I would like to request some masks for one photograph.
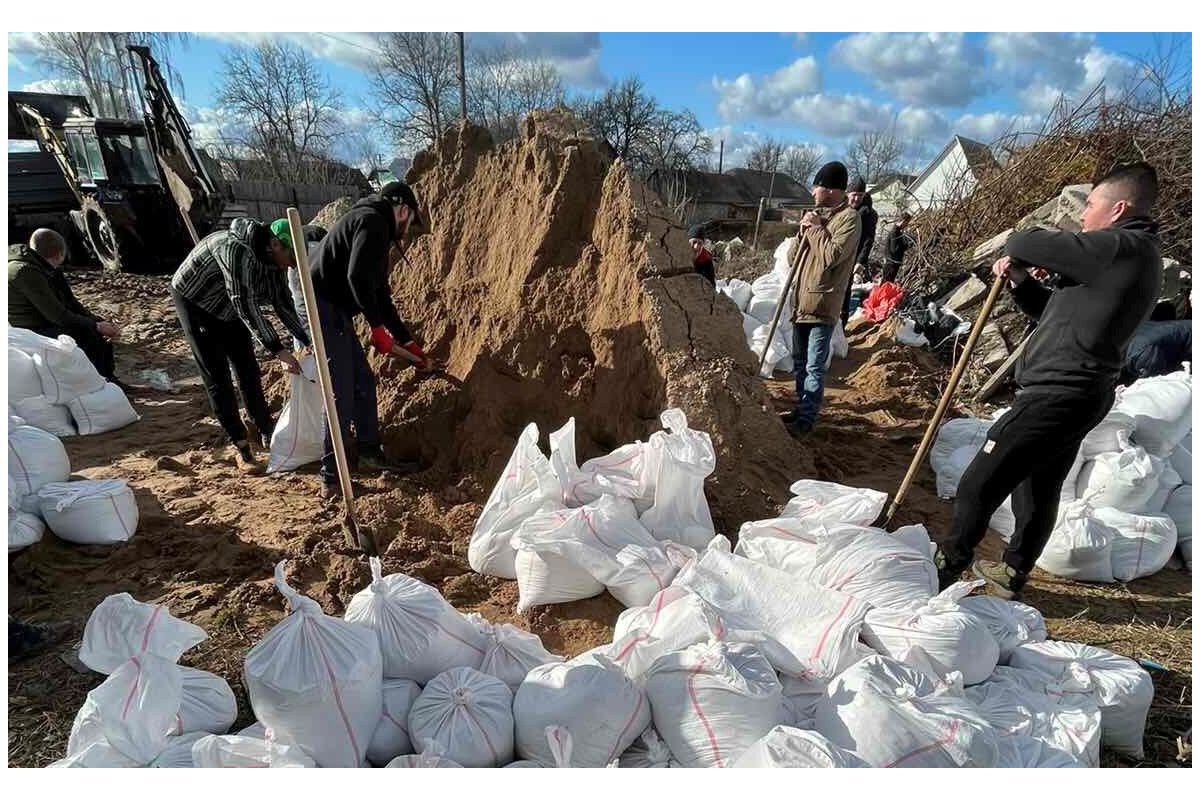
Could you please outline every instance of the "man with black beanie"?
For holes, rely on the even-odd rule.
[[[312,255],[312,277],[343,441],[349,441],[351,424],[355,434],[358,467],[374,471],[389,469],[410,472],[420,468],[416,462],[389,462],[383,454],[379,431],[376,384],[364,351],[354,331],[354,319],[361,313],[369,324],[371,344],[381,353],[400,357],[422,371],[430,371],[434,367],[399,316],[391,297],[388,279],[390,246],[401,242],[410,229],[422,226],[417,201],[412,189],[402,182],[389,182],[378,193],[360,200],[344,215],[335,222]],[[339,494],[337,469],[327,420],[321,467],[322,497],[329,498]]]
[[[941,587],[950,586],[971,563],[995,511],[1011,494],[1017,525],[1000,563],[976,560],[972,568],[993,594],[1010,599],[1018,598],[1058,519],[1060,492],[1085,436],[1106,416],[1114,401],[1114,392],[1132,337],[1153,309],[1162,285],[1162,267],[1156,223],[1148,216],[1157,196],[1157,175],[1150,165],[1140,162],[1114,170],[1096,184],[1087,198],[1080,233],[1038,229],[1015,232],[1006,242],[1006,255],[994,263],[993,273],[1007,278],[1014,300],[1025,313],[1038,319],[1038,325],[1016,367],[1017,395],[1012,407],[990,429],[985,443],[963,475],[958,486],[951,537],[935,554]],[[1030,275],[1034,267],[1058,277],[1054,291]]]
[[[791,434],[798,436],[811,431],[823,401],[824,378],[834,330],[843,302],[843,296],[851,280],[861,228],[859,216],[849,205],[845,191],[848,182],[847,169],[842,163],[834,161],[823,165],[815,176],[813,192],[818,208],[805,214],[798,234],[789,251],[789,263],[795,256],[797,248],[801,248],[796,282],[793,291],[793,340],[792,353],[795,369],[797,404],[795,410],[783,416]]]

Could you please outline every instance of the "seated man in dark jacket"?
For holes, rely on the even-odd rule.
[[[1127,385],[1139,379],[1172,373],[1181,369],[1183,362],[1192,360],[1191,330],[1191,320],[1170,320],[1166,321],[1148,321],[1138,328],[1129,346],[1126,362],[1121,374],[1121,383]]]
[[[1056,523],[1060,491],[1085,435],[1103,419],[1114,403],[1114,390],[1135,331],[1148,318],[1160,292],[1163,271],[1156,225],[1148,216],[1157,197],[1157,178],[1153,168],[1142,162],[1116,169],[1096,184],[1087,199],[1080,233],[1032,229],[1012,234],[1006,244],[1006,256],[994,263],[994,273],[1008,278],[1017,305],[1040,321],[1015,369],[1019,390],[1011,409],[990,428],[986,442],[962,476],[958,487],[952,535],[935,556],[942,588],[954,582],[971,563],[992,515],[1011,493],[1017,525],[1001,563],[974,561],[974,573],[986,581],[990,592],[1006,598],[1018,598]],[[1052,291],[1029,275],[1034,266],[1058,276],[1058,288]]]
[[[62,236],[54,230],[38,229],[33,234],[28,245],[13,245],[9,247],[9,301],[8,316],[10,326],[28,329],[44,336],[55,338],[64,334],[73,338],[102,376],[110,381],[114,379],[114,358],[111,340],[119,338],[121,332],[118,326],[87,311],[75,297],[65,276],[60,268],[65,261],[67,246]]]

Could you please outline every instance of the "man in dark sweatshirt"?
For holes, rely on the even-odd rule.
[[[432,371],[432,364],[400,318],[392,300],[388,280],[391,244],[401,242],[411,227],[421,226],[416,197],[410,187],[398,181],[383,185],[379,193],[360,200],[332,226],[312,255],[312,277],[343,441],[349,441],[351,424],[354,428],[358,468],[369,470],[414,471],[420,466],[414,462],[389,462],[383,455],[379,430],[376,382],[354,329],[354,318],[362,313],[370,329],[372,345],[381,353],[399,357],[422,371]],[[321,469],[322,497],[328,499],[338,494],[339,479],[327,420]]]
[[[850,204],[857,212],[860,220],[861,234],[855,257],[855,272],[865,280],[869,274],[869,260],[874,244],[878,218],[878,214],[873,208],[873,201],[866,189],[866,184],[864,178],[858,177],[849,186],[847,196]],[[853,277],[846,288],[841,315],[843,327],[848,323],[854,281]]]
[[[1085,435],[1108,414],[1130,340],[1152,311],[1162,286],[1162,266],[1155,224],[1148,216],[1157,196],[1157,176],[1151,165],[1140,162],[1113,170],[1089,193],[1079,233],[1033,229],[1013,234],[1006,243],[1006,256],[996,262],[992,271],[1007,278],[1015,301],[1024,312],[1039,320],[1037,328],[1015,370],[1020,388],[1011,409],[990,428],[986,442],[964,473],[958,487],[951,538],[935,554],[942,588],[953,583],[968,566],[994,512],[1011,493],[1018,525],[1000,563],[976,560],[972,571],[987,582],[990,592],[1002,597],[1018,598],[1055,525],[1061,488]],[[1030,276],[1030,268],[1040,268],[1058,277],[1058,287],[1052,291]]]

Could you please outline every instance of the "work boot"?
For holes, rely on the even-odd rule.
[[[341,497],[342,493],[339,484],[331,482],[321,481],[319,493],[320,500],[329,501]]]
[[[795,423],[799,417],[799,413],[795,408],[779,415],[779,419],[786,425],[789,425]]]
[[[1028,573],[1021,572],[1005,563],[982,560],[977,560],[972,567],[972,573],[986,582],[986,589],[988,593],[1008,600],[1021,600],[1022,592],[1028,578]]]
[[[265,470],[264,466],[256,457],[251,449],[248,441],[243,440],[234,444],[235,450],[235,464],[240,472],[247,475],[261,475]]]
[[[794,421],[784,424],[788,431],[793,437],[798,439],[803,437],[810,433],[813,429],[813,423],[806,420],[795,419]]]
[[[68,623],[31,624],[21,622],[9,617],[9,661],[10,665],[42,653],[62,642],[72,630],[72,626]]]
[[[368,473],[387,472],[403,474],[410,474],[421,470],[421,465],[419,461],[394,461],[387,458],[381,449],[361,451],[358,456],[358,469],[362,472]]]
[[[956,564],[952,563],[946,553],[940,545],[936,545],[935,553],[933,559],[937,572],[939,592],[943,591],[959,581],[964,570],[969,565],[961,563]]]

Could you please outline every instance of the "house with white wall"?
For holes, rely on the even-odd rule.
[[[944,204],[949,197],[961,189],[969,190],[977,184],[984,173],[999,166],[988,145],[961,136],[955,135],[943,150],[907,188],[909,210],[915,212],[936,208]]]

